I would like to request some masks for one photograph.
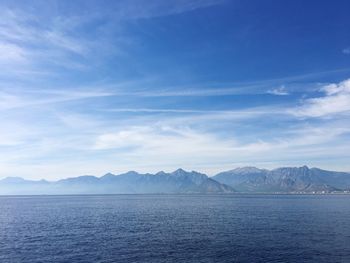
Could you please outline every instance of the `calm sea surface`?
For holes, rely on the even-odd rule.
[[[153,262],[303,262],[350,262],[350,195],[325,195],[319,196],[295,195],[114,195],[110,196],[64,196],[0,197],[0,263],[15,262]]]

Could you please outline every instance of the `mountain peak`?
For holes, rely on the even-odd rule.
[[[109,172],[110,173],[107,173],[100,178],[111,178],[116,176],[116,175]]]
[[[180,168],[171,173],[177,175],[178,174],[182,174],[187,173],[184,169]]]
[[[138,175],[139,173],[133,170],[131,170],[127,172],[124,174],[131,175]]]

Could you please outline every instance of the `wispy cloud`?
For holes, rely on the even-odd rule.
[[[229,83],[215,83],[207,82],[189,85],[174,86],[165,84],[154,84],[150,81],[138,81],[121,85],[114,85],[119,88],[117,92],[121,95],[145,97],[209,97],[231,95],[248,95],[271,94],[283,96],[293,93],[305,93],[314,92],[319,90],[320,84],[316,79],[322,77],[329,76],[334,74],[350,72],[350,68],[344,68],[342,69],[317,72],[286,77],[285,78],[267,79],[252,81]],[[286,88],[286,84],[282,83],[288,83],[288,89]],[[152,81],[157,82],[156,78]],[[280,86],[277,89],[276,86]]]
[[[116,108],[112,109],[109,109],[105,111],[116,112],[121,112],[142,113],[180,113],[188,114],[186,113],[193,114],[210,114],[234,115],[243,115],[246,117],[249,115],[256,115],[267,114],[271,113],[272,108],[270,110],[266,108],[256,108],[245,110],[206,110],[186,109],[182,109],[160,108],[161,109],[154,108]]]
[[[160,0],[153,0],[149,1],[139,0],[129,0],[125,1],[119,1],[116,6],[114,10],[114,15],[121,19],[145,19],[166,16],[179,14],[188,12],[199,9],[221,4],[227,1],[225,0],[170,0],[165,2]]]
[[[307,99],[303,101],[301,106],[291,112],[298,116],[313,117],[320,117],[334,115],[336,114],[349,113],[350,109],[350,81],[349,79],[336,84],[330,84],[326,86],[322,87],[320,91],[324,93],[325,95],[321,97]]]
[[[67,90],[60,89],[58,90],[28,89],[24,91],[15,91],[1,90],[0,88],[0,110],[8,110],[13,109],[33,107],[43,105],[52,105],[56,103],[59,103],[71,101],[75,101],[93,98],[111,96],[115,94],[110,92],[105,91],[89,90],[79,90],[75,89],[73,90],[65,89]]]
[[[0,64],[7,65],[15,63],[28,63],[28,58],[25,50],[19,46],[14,44],[4,42],[0,42],[0,54],[1,52],[0,60]]]
[[[286,89],[284,85],[280,86],[282,87],[272,89],[267,91],[267,93],[275,95],[282,96],[289,95],[289,93],[287,89]]]
[[[221,2],[209,0],[201,1],[194,0],[188,1],[169,1],[165,2],[157,0],[151,1],[134,0],[115,2],[110,9],[95,3],[82,2],[72,5],[75,9],[73,14],[62,15],[56,11],[54,3],[47,3],[47,10],[52,10],[50,17],[42,10],[40,5],[34,4],[35,14],[31,8],[25,6],[14,8],[3,6],[0,12],[0,51],[2,55],[0,61],[13,64],[23,67],[23,62],[27,61],[26,68],[47,69],[47,65],[56,66],[69,69],[80,70],[96,66],[99,60],[108,58],[112,55],[123,54],[122,48],[129,45],[131,41],[124,33],[125,21],[136,19],[145,19],[182,13],[219,4]],[[91,10],[89,14],[83,13],[81,5]],[[83,33],[88,30],[89,34]]]
[[[11,143],[3,146],[10,147],[2,150],[0,156],[3,163],[2,170],[14,163],[18,166],[12,170],[11,175],[21,167],[25,169],[30,167],[35,168],[32,178],[40,178],[44,172],[54,178],[73,173],[79,174],[90,173],[102,174],[107,171],[122,172],[131,168],[146,172],[159,169],[172,169],[180,166],[191,169],[198,168],[204,172],[216,171],[237,163],[271,162],[275,164],[284,160],[294,160],[328,156],[330,158],[336,158],[340,155],[344,156],[344,142],[340,145],[338,139],[349,133],[350,129],[346,122],[339,121],[326,124],[288,124],[289,119],[282,121],[283,127],[274,129],[273,135],[266,134],[261,130],[266,124],[260,123],[258,119],[270,119],[272,124],[276,119],[275,115],[267,114],[260,118],[255,114],[252,120],[256,121],[254,131],[243,128],[244,137],[237,130],[248,125],[247,116],[236,114],[237,118],[227,113],[196,113],[192,116],[173,117],[167,114],[163,116],[141,117],[137,119],[133,117],[109,118],[98,115],[57,112],[48,111],[43,114],[38,114],[34,122],[30,120],[20,123],[12,122],[8,119],[1,122],[10,129],[0,130],[1,138],[8,138]],[[20,125],[23,132],[11,135],[11,130],[16,129],[14,125]],[[224,124],[226,135],[221,135],[217,128]],[[327,150],[332,144],[332,157]],[[234,125],[228,125],[234,121]],[[243,138],[248,136],[248,140]]]
[[[43,63],[46,63],[53,58],[52,54],[60,49],[63,51],[67,50],[69,44],[73,47],[72,42],[62,37],[54,39],[52,37],[58,34],[54,28],[44,28],[37,25],[37,19],[34,15],[29,15],[21,11],[17,10],[16,11],[7,9],[3,9],[0,14],[0,48],[6,56],[2,56],[1,60],[6,59],[11,59],[13,66],[25,68],[34,68]],[[62,52],[61,53],[61,59],[67,55]],[[67,44],[65,46],[61,44],[62,42]],[[55,47],[59,47],[60,48],[55,50]],[[24,65],[22,62],[28,62]],[[69,48],[70,51],[73,48]]]
[[[104,35],[100,35],[96,38],[81,34],[81,30],[89,26],[89,22],[93,23],[96,17],[92,16],[88,17],[80,16],[73,17],[69,16],[61,16],[43,17],[39,9],[37,14],[32,14],[20,9],[10,9],[5,7],[0,12],[0,51],[6,55],[1,56],[0,62],[5,59],[10,60],[15,68],[20,66],[23,69],[33,69],[46,71],[48,67],[57,66],[63,68],[81,70],[92,64],[99,56],[103,56],[104,52],[100,51],[97,57],[95,50],[101,47]],[[91,30],[95,31],[99,29],[92,26]],[[24,60],[28,63],[23,64]]]

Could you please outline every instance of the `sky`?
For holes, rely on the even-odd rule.
[[[195,170],[212,175],[218,172],[244,166],[254,166],[271,169],[282,166],[307,166],[340,171],[350,171],[350,36],[349,1],[303,0],[267,0],[263,1],[223,0],[192,0],[46,1],[0,1],[0,177],[19,176],[28,179],[45,179],[50,180],[81,175],[102,175],[108,172],[120,173],[132,170],[143,172],[172,171],[180,167],[187,170]]]

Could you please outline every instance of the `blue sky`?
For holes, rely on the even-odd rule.
[[[349,1],[290,1],[168,0],[128,0],[124,1],[33,1],[30,5],[22,1],[0,1],[0,177],[13,176],[54,179],[85,174],[101,175],[108,172],[118,173],[133,170],[143,172],[170,171],[180,167],[212,174],[222,170],[249,165],[267,168],[306,165],[350,172],[350,21],[348,17]]]

